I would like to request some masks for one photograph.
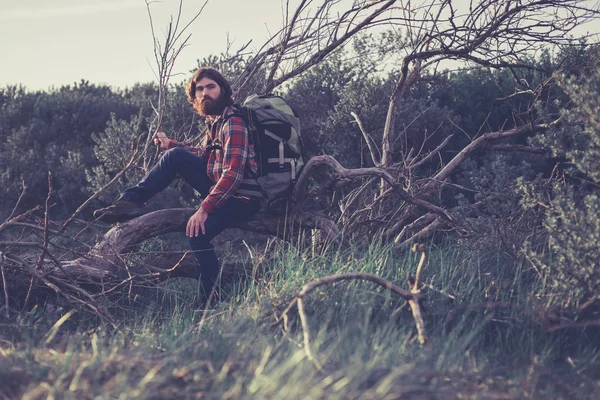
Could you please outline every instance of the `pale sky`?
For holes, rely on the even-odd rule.
[[[145,0],[0,0],[0,88],[10,84],[22,84],[30,89],[46,89],[76,82],[84,79],[97,84],[103,83],[122,88],[141,82],[156,81],[151,68],[155,66],[150,25]],[[196,66],[196,60],[211,54],[218,54],[226,50],[228,33],[235,50],[252,38],[255,47],[262,45],[271,33],[275,33],[281,26],[282,16],[282,0],[210,0],[200,16],[187,31],[192,34],[188,46],[182,51],[175,65],[175,72],[184,73],[173,80],[188,78],[189,71]],[[179,0],[162,0],[151,3],[151,7],[156,33],[161,39],[170,17],[177,15]],[[182,23],[187,23],[203,4],[205,0],[183,0]]]
[[[96,84],[106,84],[122,88],[141,82],[156,81],[152,69],[155,65],[149,18],[145,0],[0,0],[0,88],[10,84],[21,84],[31,90],[51,88],[74,83],[84,79]],[[172,82],[187,79],[190,70],[196,67],[196,60],[212,54],[216,55],[226,50],[228,37],[233,43],[232,50],[236,50],[252,39],[252,48],[257,49],[282,26],[284,0],[210,0],[203,12],[186,32],[192,34],[188,44],[177,59],[174,72],[180,74],[172,78]],[[170,18],[177,15],[180,0],[150,0],[156,34],[161,38]],[[201,8],[206,0],[183,0],[182,24],[186,24]],[[453,4],[467,13],[469,0],[454,0]],[[586,31],[598,32],[599,26],[586,26]],[[582,3],[592,4],[600,0],[583,0]]]

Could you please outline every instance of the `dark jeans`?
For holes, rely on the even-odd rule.
[[[141,206],[154,195],[166,188],[179,174],[184,180],[204,197],[209,193],[210,187],[215,184],[206,175],[207,164],[205,160],[194,155],[183,148],[175,148],[166,152],[157,165],[153,167],[137,186],[127,189],[119,199],[136,203]],[[205,234],[200,233],[199,237],[188,237],[188,244],[193,253],[200,276],[200,281],[203,293],[207,298],[215,285],[220,267],[211,241],[216,236],[235,222],[245,220],[259,210],[261,203],[257,200],[248,202],[234,198],[230,198],[221,206],[208,215],[205,225]]]

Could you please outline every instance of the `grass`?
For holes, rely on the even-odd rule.
[[[139,294],[146,300],[112,311],[121,324],[118,330],[109,329],[83,310],[78,310],[58,328],[55,323],[71,309],[41,305],[16,321],[2,321],[0,329],[0,398],[47,399],[148,399],[185,398],[196,399],[432,399],[529,398],[552,399],[593,398],[600,385],[598,336],[573,332],[547,333],[535,317],[535,296],[542,284],[522,265],[482,265],[457,251],[433,249],[423,277],[428,287],[422,306],[431,343],[419,347],[410,311],[403,301],[369,282],[344,282],[314,291],[305,301],[312,334],[312,346],[324,370],[317,369],[304,353],[300,322],[295,313],[289,334],[273,321],[305,283],[332,274],[348,272],[374,273],[406,288],[406,275],[417,267],[417,255],[393,252],[392,248],[376,244],[363,251],[330,249],[322,255],[297,251],[282,244],[270,250],[270,259],[259,264],[260,253],[253,254],[254,265],[245,276],[223,288],[228,300],[205,309],[195,309],[198,292],[196,281],[172,281]]]

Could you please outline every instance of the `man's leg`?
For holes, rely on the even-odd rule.
[[[197,267],[199,271],[201,288],[206,299],[208,297],[215,285],[219,272],[220,266],[212,244],[211,243],[212,239],[235,222],[240,222],[245,220],[258,211],[260,207],[260,202],[256,200],[248,202],[232,198],[221,207],[215,210],[210,214],[205,222],[205,234],[200,233],[199,237],[188,237],[188,241],[190,248],[193,252]]]
[[[175,148],[166,152],[160,160],[139,183],[135,186],[126,190],[118,200],[122,200],[142,205],[153,196],[166,188],[175,178],[179,174],[187,183],[204,196],[207,195],[210,188],[213,184],[208,177],[206,173],[207,164],[205,160],[192,154],[184,148]]]
[[[166,188],[178,174],[196,190],[205,196],[213,184],[206,174],[206,163],[204,159],[197,157],[183,148],[175,148],[166,152],[161,159],[137,185],[126,190],[113,205],[94,211],[94,217],[109,223],[121,222],[148,213],[148,209],[143,208],[144,203],[153,196]]]

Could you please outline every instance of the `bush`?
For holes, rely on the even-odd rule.
[[[600,70],[596,67],[587,71],[578,71],[577,75],[559,77],[559,83],[567,97],[560,111],[561,124],[547,134],[536,138],[536,142],[548,147],[559,160],[555,179],[543,190],[536,190],[527,186],[525,206],[544,209],[545,216],[544,227],[548,236],[547,249],[529,249],[528,254],[549,284],[548,289],[560,288],[560,295],[549,298],[548,303],[568,307],[580,305],[585,302],[593,301],[598,297],[600,283],[600,108],[596,95],[600,89]]]

